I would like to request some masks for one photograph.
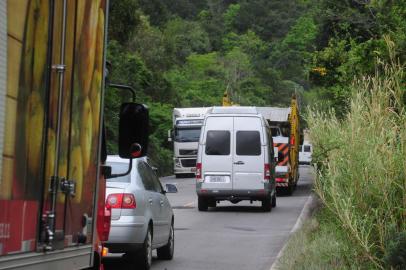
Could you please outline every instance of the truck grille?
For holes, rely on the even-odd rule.
[[[197,155],[197,149],[180,149],[179,152],[180,155]]]
[[[183,167],[196,167],[196,159],[181,159],[181,163]]]

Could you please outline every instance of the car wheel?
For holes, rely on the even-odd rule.
[[[199,196],[198,199],[198,210],[201,211],[207,211],[208,209],[208,202],[206,198],[203,198]]]
[[[172,224],[170,228],[170,232],[168,242],[165,246],[162,247],[157,249],[157,255],[159,259],[170,260],[172,260],[173,259],[174,251],[175,238],[174,231],[174,226],[172,221]]]
[[[260,202],[262,202],[262,210],[265,212],[270,212],[271,210],[271,198],[268,196]]]
[[[147,234],[143,244],[142,248],[139,253],[138,256],[139,269],[145,270],[149,270],[151,268],[152,260],[152,234],[150,226],[147,231]]]
[[[271,205],[273,208],[276,207],[276,191],[275,191],[273,196],[272,197],[271,201]]]
[[[175,177],[178,178],[182,178],[182,175],[180,174],[175,174]]]

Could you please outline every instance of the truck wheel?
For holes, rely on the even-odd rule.
[[[175,237],[174,233],[174,229],[173,220],[170,228],[170,232],[168,242],[165,246],[162,247],[157,249],[157,255],[159,259],[167,260],[171,260],[173,259],[174,251]]]
[[[207,211],[208,209],[208,203],[206,198],[203,198],[199,196],[198,199],[198,210],[201,211]]]
[[[262,207],[261,207],[264,212],[270,212],[271,210],[271,199],[269,196],[267,197],[261,201],[262,203]]]
[[[139,251],[138,256],[138,260],[137,260],[139,267],[139,269],[145,270],[149,270],[151,268],[152,260],[152,235],[151,228],[149,227],[141,250]]]
[[[182,175],[178,174],[175,174],[175,177],[178,178],[182,178]]]
[[[272,197],[271,201],[271,205],[273,208],[276,207],[276,191],[275,191],[273,196]]]

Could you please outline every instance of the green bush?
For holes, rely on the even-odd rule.
[[[311,131],[311,139],[314,146],[314,157],[318,170],[318,176],[314,188],[324,204],[333,214],[337,227],[343,228],[348,242],[353,246],[354,258],[359,262],[364,260],[370,263],[377,269],[404,267],[405,259],[405,253],[391,251],[395,245],[395,251],[399,251],[401,245],[405,243],[406,217],[406,114],[402,98],[405,91],[403,67],[393,61],[390,65],[380,64],[374,76],[362,78],[353,84],[353,90],[354,94],[350,101],[348,114],[341,121],[336,117],[334,112],[324,113],[309,111],[307,121]]]

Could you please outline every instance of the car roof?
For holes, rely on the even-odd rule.
[[[129,163],[129,159],[125,159],[118,156],[120,155],[108,155],[107,158],[107,162],[127,163]],[[147,158],[145,155],[144,157],[138,158],[134,158],[133,161],[134,162],[136,163],[142,161],[147,162]]]

